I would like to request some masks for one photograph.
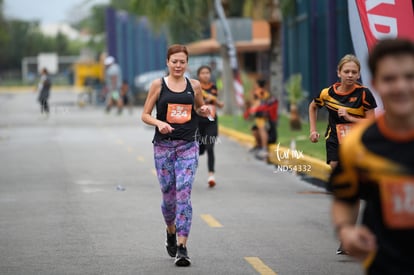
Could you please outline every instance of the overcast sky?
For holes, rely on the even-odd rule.
[[[68,22],[71,20],[76,20],[81,16],[85,16],[92,4],[103,3],[108,3],[110,0],[4,0],[4,11],[7,18],[15,18],[25,20],[39,20],[43,24]]]

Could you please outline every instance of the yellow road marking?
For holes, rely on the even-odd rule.
[[[134,149],[132,147],[128,147],[127,150],[129,153],[133,152]]]
[[[140,156],[137,156],[137,161],[142,162],[144,162],[144,157]]]
[[[277,275],[277,273],[273,271],[273,270],[257,257],[246,257],[244,258],[259,274],[264,275]]]
[[[210,227],[217,228],[223,227],[222,224],[221,224],[213,217],[209,214],[201,214],[201,217]]]
[[[157,170],[153,169],[151,171],[153,175],[157,176],[156,171]]]

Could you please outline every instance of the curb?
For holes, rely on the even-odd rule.
[[[289,171],[298,173],[322,182],[314,184],[311,179],[312,184],[320,186],[325,186],[331,172],[331,168],[323,161],[319,159],[302,154],[300,151],[295,150],[274,144],[270,144],[269,147],[269,152],[271,152],[269,156],[269,162],[276,165],[277,171],[283,172]],[[245,134],[235,130],[224,127],[219,124],[219,133],[224,135],[242,144],[253,146],[255,141],[251,135]]]

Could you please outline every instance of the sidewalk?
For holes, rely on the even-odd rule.
[[[292,148],[283,147],[276,144],[269,145],[269,161],[275,165],[278,171],[292,171],[306,176],[311,178],[310,180],[313,185],[315,179],[319,182],[315,184],[324,187],[329,178],[331,170],[330,166],[323,161],[322,160],[305,155],[299,150]],[[221,126],[219,126],[219,133],[224,135],[244,145],[252,147],[254,146],[254,138],[250,135],[242,133],[232,129]]]

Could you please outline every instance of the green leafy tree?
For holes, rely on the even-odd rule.
[[[64,55],[68,53],[69,38],[60,32],[58,32],[55,39],[55,51],[56,51],[58,55]]]
[[[2,60],[2,69],[19,69],[21,66],[21,61],[24,57],[31,56],[35,56],[43,52],[56,52],[60,55],[69,55],[78,54],[80,47],[75,45],[71,46],[71,42],[64,34],[59,33],[55,36],[47,36],[42,33],[39,27],[39,23],[35,21],[34,22],[18,20],[10,20],[6,22],[5,27],[8,37],[6,43],[1,47],[0,56]]]
[[[166,25],[170,35],[170,42],[188,43],[201,38],[202,28],[209,27],[213,18],[214,10],[213,0],[178,0],[174,1],[164,0],[131,0],[132,7],[136,14],[148,16],[157,31]],[[269,23],[271,34],[271,43],[269,52],[270,68],[269,68],[271,77],[270,82],[271,91],[282,103],[282,90],[283,88],[281,42],[281,33],[282,13],[281,8],[290,7],[295,0],[222,0],[222,4],[226,14],[229,17],[250,17],[254,19],[266,19]]]
[[[212,0],[178,0],[174,1],[166,0],[154,0],[150,1],[146,0],[131,0],[131,8],[134,13],[141,16],[147,16],[151,22],[154,30],[159,31],[166,27],[168,31],[170,43],[187,43],[201,38],[203,32],[207,28],[209,28],[210,16],[213,9]]]
[[[86,42],[85,46],[97,53],[103,52],[105,48],[105,11],[108,5],[103,4],[99,4],[91,7],[90,14],[86,17],[73,24],[73,27],[79,31],[86,32],[90,34],[90,39]],[[117,2],[119,6],[123,1],[125,5],[127,0],[119,0],[115,2]],[[78,43],[74,43],[76,44],[71,46],[74,47]]]
[[[107,5],[95,5],[91,7],[90,15],[73,24],[74,27],[80,31],[85,30],[92,34],[93,35],[100,35],[105,32],[105,10],[107,7]]]
[[[301,130],[301,122],[298,109],[298,104],[305,98],[302,86],[302,75],[300,74],[294,74],[293,76],[292,74],[285,85],[285,88],[287,92],[290,105],[290,126],[292,130]]]
[[[224,10],[227,17],[241,17],[243,13],[244,6],[245,0],[222,0],[222,5]]]
[[[110,5],[115,8],[118,9],[122,10],[131,11],[133,6],[133,2],[130,0],[111,0]]]
[[[4,6],[4,1],[0,0],[0,49],[2,49],[0,52],[0,64],[6,64],[7,59],[7,45],[9,41],[9,36],[7,30],[7,23],[4,17],[4,12],[3,14]]]
[[[7,68],[16,68],[20,67],[21,59],[25,56],[31,55],[35,53],[38,47],[44,46],[44,42],[37,33],[38,23],[34,22],[31,23],[29,22],[18,20],[9,20],[6,27],[9,37],[8,46],[5,50],[7,55],[6,64]]]

